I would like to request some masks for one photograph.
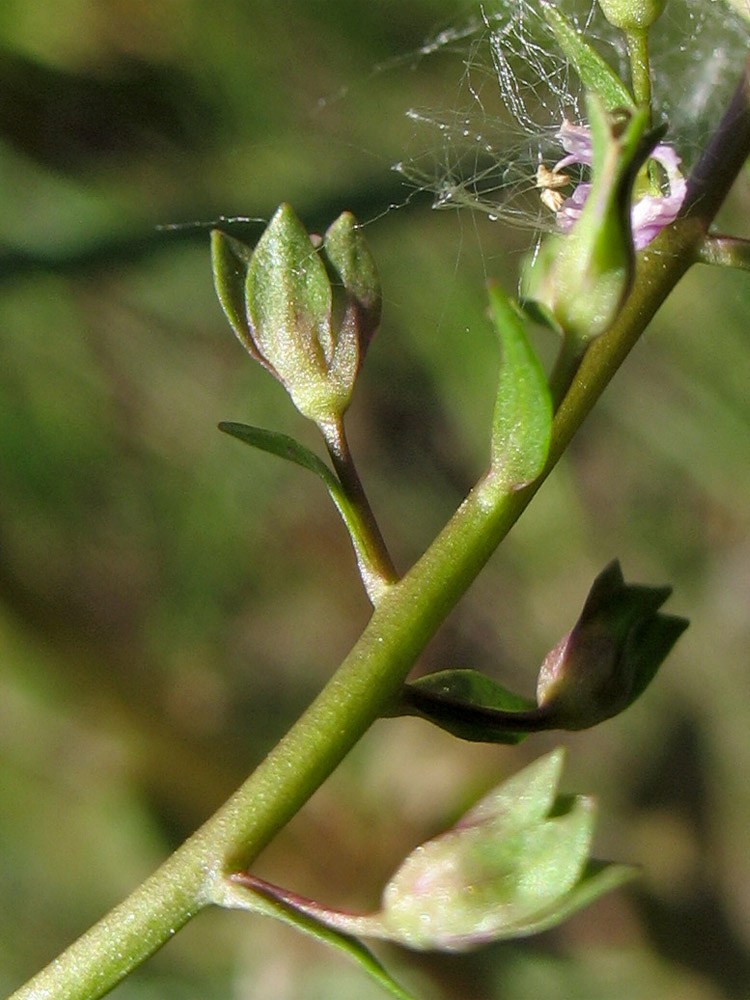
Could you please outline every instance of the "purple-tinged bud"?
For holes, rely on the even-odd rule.
[[[619,564],[615,560],[596,578],[576,625],[545,658],[538,677],[537,703],[548,710],[551,728],[584,729],[622,712],[645,690],[669,651],[689,623],[684,619],[662,614],[658,610],[672,592],[670,587],[657,588],[625,584]]]

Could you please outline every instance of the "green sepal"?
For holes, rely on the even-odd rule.
[[[222,893],[214,902],[226,908],[243,909],[279,920],[306,935],[345,954],[361,967],[366,974],[397,1000],[419,1000],[397,983],[373,954],[361,941],[330,926],[279,898],[270,894],[259,891],[252,878],[239,873],[224,880]]]
[[[327,229],[324,239],[324,248],[326,256],[341,280],[347,292],[368,307],[374,307],[381,299],[379,276],[374,260],[354,216],[351,212],[343,212]]]
[[[287,389],[295,405],[307,417],[320,424],[342,414],[348,405],[356,374],[357,363],[356,352],[340,350],[332,329],[332,291],[326,269],[306,230],[289,205],[282,204],[257,243],[248,268],[245,297],[248,318],[256,348]]]
[[[265,360],[258,351],[253,340],[247,316],[245,298],[245,288],[248,270],[253,252],[252,248],[219,230],[213,230],[211,234],[211,254],[214,283],[218,298],[226,316],[239,340],[255,360],[268,367]]]
[[[526,713],[536,713],[536,703],[509,691],[491,677],[473,669],[450,669],[427,675],[404,685],[399,702],[389,711],[388,716],[415,716],[430,722],[457,737],[469,741],[514,745],[523,740],[535,727]]]
[[[620,108],[634,109],[636,105],[632,95],[614,71],[569,20],[554,6],[546,0],[540,0],[542,13],[564,54],[573,65],[586,91],[598,95],[606,110],[611,111]]]
[[[534,481],[542,471],[548,455],[551,436],[553,407],[547,379],[528,338],[524,318],[519,308],[497,284],[491,283],[489,289],[491,316],[501,342],[502,356],[493,422],[490,476],[504,490],[520,487]]]
[[[376,265],[362,232],[351,212],[343,212],[331,225],[325,233],[323,249],[326,258],[332,267],[337,280],[332,285],[335,300],[339,291],[338,281],[343,285],[343,316],[338,322],[344,331],[353,328],[355,332],[359,367],[362,363],[369,344],[380,323],[382,307],[381,285]]]

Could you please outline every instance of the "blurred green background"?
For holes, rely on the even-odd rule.
[[[275,383],[246,357],[224,321],[212,288],[205,227],[163,231],[159,226],[235,213],[267,219],[280,201],[289,200],[311,230],[321,230],[345,207],[365,221],[383,280],[386,313],[355,395],[348,425],[363,478],[399,567],[408,567],[464,496],[484,464],[498,350],[484,312],[483,283],[492,274],[511,288],[533,236],[472,215],[431,212],[429,198],[409,197],[391,165],[430,136],[415,137],[407,107],[453,107],[468,50],[449,46],[430,59],[407,55],[476,8],[446,0],[262,2],[255,0],[63,0],[53,5],[5,0],[0,9],[0,990],[10,992],[116,902],[223,801],[311,699],[358,635],[368,615],[344,530],[317,480],[217,433],[219,419],[239,420],[287,431],[318,447]],[[693,271],[674,294],[528,512],[423,657],[419,670],[472,665],[531,695],[541,657],[573,623],[595,573],[617,555],[628,580],[676,587],[668,608],[693,622],[643,701],[597,730],[570,737],[565,786],[600,798],[597,854],[643,865],[642,880],[540,938],[455,957],[378,950],[402,980],[440,1000],[642,1000],[750,998],[750,739],[748,278],[702,270]],[[258,863],[257,873],[335,906],[371,909],[386,878],[413,845],[445,827],[480,793],[557,742],[553,736],[507,750],[460,743],[416,720],[381,721]],[[130,998],[293,1000],[381,996],[348,961],[259,918],[219,912],[202,915],[115,993]],[[742,183],[726,215],[736,233],[750,216],[750,191]],[[687,29],[675,20],[669,45],[679,52]],[[255,240],[259,225],[231,229]]]

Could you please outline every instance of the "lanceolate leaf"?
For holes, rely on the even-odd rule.
[[[552,30],[561,49],[573,65],[586,90],[599,96],[607,111],[611,111],[617,108],[635,108],[634,99],[623,83],[612,69],[578,31],[575,27],[558,9],[546,0],[540,0],[543,15]]]
[[[339,499],[344,499],[342,489],[335,476],[320,458],[293,438],[287,435],[266,429],[234,422],[223,421],[218,426],[221,431],[235,437],[256,448],[278,456],[313,472],[323,481],[337,505]]]
[[[234,422],[222,422],[218,425],[220,430],[254,447],[280,457],[311,471],[322,480],[347,527],[357,554],[367,545],[361,534],[358,519],[337,477],[320,458],[293,438],[287,435],[261,428]]]
[[[549,449],[552,419],[552,402],[545,375],[528,339],[524,321],[519,310],[497,285],[490,285],[489,292],[492,319],[501,341],[502,357],[493,425],[491,474],[503,489],[522,486],[534,480],[543,470]]]

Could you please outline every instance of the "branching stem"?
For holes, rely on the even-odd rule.
[[[135,892],[13,996],[13,1000],[91,1000],[102,995],[165,942],[199,910],[221,896],[218,883],[234,871],[247,869],[266,845],[308,799],[395,698],[418,655],[530,501],[667,295],[694,261],[714,215],[750,150],[750,108],[747,78],[744,74],[730,109],[690,181],[685,216],[658,237],[638,259],[633,290],[614,326],[590,347],[556,414],[548,463],[538,480],[524,489],[502,493],[487,478],[478,483],[425,554],[402,579],[385,589],[363,634],[316,700],[237,792],[217,813]],[[351,473],[352,467],[343,452],[336,457],[339,475]]]
[[[371,602],[375,605],[387,588],[399,578],[393,563],[360,479],[348,444],[343,419],[320,426],[335,471],[360,524],[360,537],[352,540],[355,546],[361,576]]]
[[[712,265],[744,270],[750,270],[750,241],[735,237],[720,235],[708,235],[698,247],[696,253],[696,262]]]

